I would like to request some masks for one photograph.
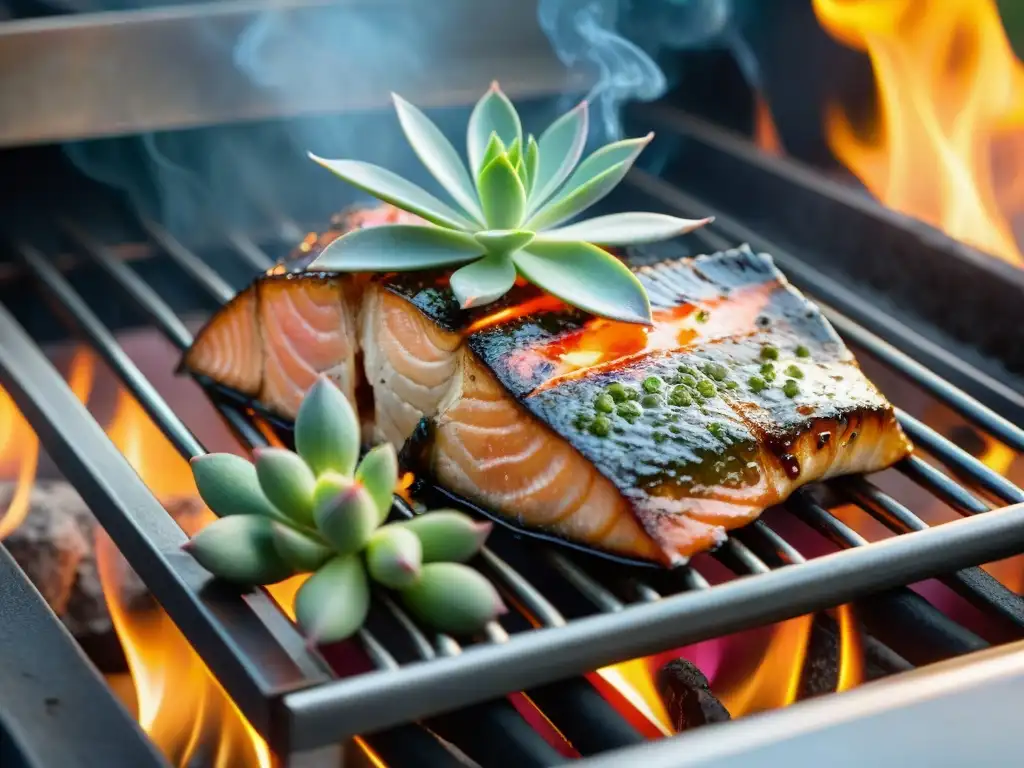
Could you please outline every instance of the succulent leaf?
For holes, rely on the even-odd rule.
[[[535,234],[527,230],[513,230],[488,230],[476,233],[474,237],[488,253],[510,253],[524,247],[534,239]]]
[[[539,167],[534,178],[533,187],[530,197],[530,211],[535,211],[550,197],[569,176],[578,163],[585,147],[588,131],[588,103],[584,101],[554,122],[542,133],[538,143]]]
[[[484,166],[483,160],[491,134],[495,132],[504,146],[509,147],[516,140],[522,141],[522,131],[519,117],[512,103],[500,89],[497,83],[493,83],[490,89],[476,104],[469,120],[467,136],[467,148],[471,171],[476,176]]]
[[[358,555],[351,554],[336,557],[326,563],[301,586],[296,595],[294,606],[297,621],[310,642],[316,644],[337,642],[346,639],[356,633],[365,621],[369,609],[370,599],[369,586],[361,559]]]
[[[505,147],[501,140],[498,136],[496,132],[492,132],[484,154],[480,167],[480,171],[501,154],[505,152]],[[478,179],[479,175],[479,171],[474,174],[474,178]]]
[[[322,158],[310,153],[310,158],[347,182],[383,201],[394,205],[441,226],[456,229],[474,229],[470,220],[415,184],[388,170],[366,162],[351,160],[334,160]]]
[[[419,580],[401,592],[403,603],[420,621],[441,631],[456,634],[471,634],[480,630],[490,621],[508,611],[497,592],[488,580],[470,567],[457,563],[436,562],[424,565]]]
[[[489,229],[516,229],[522,222],[526,206],[526,192],[507,155],[503,154],[498,156],[481,171],[478,184],[484,216]]]
[[[368,542],[365,554],[368,572],[373,580],[391,589],[404,589],[415,583],[420,576],[422,563],[422,546],[418,537],[411,531],[399,525],[388,525],[376,531]]]
[[[600,316],[627,322],[650,324],[652,320],[649,299],[642,285],[633,273],[620,261],[610,254],[591,244],[580,242],[567,243],[535,241],[512,256],[517,269],[526,279],[576,307]]]
[[[472,235],[453,230],[430,226],[391,224],[354,230],[332,241],[310,265],[311,269],[345,272],[362,271],[409,271],[461,264],[481,255],[481,248]]]
[[[631,168],[636,159],[653,138],[653,132],[644,137],[613,142],[595,151],[580,164],[561,188],[532,218],[540,221],[546,210],[558,204],[583,186],[616,167],[622,167],[622,177]],[[544,219],[549,222],[543,226],[553,226],[565,218],[554,219],[545,215]],[[541,225],[534,225],[531,220],[531,227],[541,229]]]
[[[306,394],[301,404],[295,421],[294,436],[297,451],[317,477],[328,470],[350,476],[355,467],[359,452],[360,430],[358,419],[346,396],[325,376],[321,376]]]
[[[493,253],[460,268],[450,276],[450,287],[461,308],[481,306],[491,303],[507,293],[513,286],[516,276],[515,266],[507,253]]]
[[[516,139],[508,148],[506,152],[510,163],[515,168],[517,168],[521,162],[522,158],[522,150],[520,140]]]
[[[326,541],[340,554],[356,552],[363,548],[378,525],[379,513],[373,498],[362,484],[347,480],[339,475],[322,478],[318,481],[317,502],[313,513],[318,530]],[[324,491],[324,486],[337,483],[338,491],[330,495]]]
[[[420,110],[396,94],[392,94],[397,114],[404,133],[420,160],[453,198],[470,216],[482,224],[482,216],[474,185],[458,153],[437,126]]]
[[[528,174],[528,170],[524,159],[521,159],[515,166],[516,173],[523,187],[528,201],[530,185]]]
[[[452,510],[435,510],[398,524],[413,532],[421,541],[423,562],[465,562],[477,554],[482,547],[493,526],[490,522],[477,521],[462,513]]]
[[[183,547],[199,564],[215,575],[230,582],[248,587],[277,583],[295,574],[297,570],[282,558],[275,547],[274,538],[274,527],[284,527],[270,518],[251,515],[236,515],[218,519],[205,527],[188,541]]]
[[[248,460],[232,454],[216,453],[193,458],[190,463],[199,494],[208,507],[221,518],[231,515],[260,515],[270,517],[280,516],[278,512],[261,490],[256,469]]]
[[[316,479],[312,471],[304,460],[292,451],[276,448],[258,449],[254,454],[256,471],[259,483],[264,495],[277,509],[292,519],[304,525],[312,525],[313,495]]]
[[[305,573],[315,571],[334,555],[333,551],[323,543],[315,540],[308,535],[282,524],[276,523],[273,527],[273,538],[276,551],[284,561],[293,567],[296,572]]]
[[[632,212],[606,215],[574,223],[557,229],[546,230],[537,238],[546,242],[560,242],[583,241],[599,245],[618,246],[659,241],[689,233],[713,221],[713,217],[697,220],[691,220],[655,213]]]
[[[393,499],[394,490],[398,480],[398,465],[396,452],[392,443],[382,443],[369,451],[362,459],[356,471],[355,480],[363,485],[372,498],[378,513],[378,522],[382,523],[389,515]]]
[[[528,194],[528,201],[532,198],[534,189],[536,189],[540,163],[539,148],[537,141],[531,134],[527,141],[527,149],[524,158],[524,166],[528,181],[526,185]]]
[[[526,227],[536,230],[543,230],[557,225],[576,216],[602,199],[614,189],[623,179],[631,166],[632,161],[618,163],[572,190],[568,195],[558,198],[546,205],[529,220]]]

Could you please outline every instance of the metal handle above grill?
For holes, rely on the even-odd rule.
[[[469,104],[496,78],[510,95],[520,98],[564,93],[585,88],[584,77],[569,73],[554,54],[537,21],[535,4],[494,0],[436,0],[427,4],[410,0],[233,0],[135,11],[75,14],[0,23],[0,146],[41,143],[225,123],[342,112],[386,106],[391,91],[404,93],[426,108]]]

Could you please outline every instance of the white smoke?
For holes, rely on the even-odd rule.
[[[665,52],[718,47],[731,50],[748,80],[755,86],[758,81],[756,61],[739,32],[735,0],[539,0],[538,14],[540,22],[558,56],[567,66],[591,69],[597,78],[588,98],[598,111],[606,140],[621,138],[621,109],[629,101],[652,101],[663,95],[669,86],[668,78],[657,62],[659,56]]]

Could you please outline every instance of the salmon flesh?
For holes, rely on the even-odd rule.
[[[723,542],[727,531],[747,523],[806,483],[838,475],[881,470],[913,450],[888,404],[817,308],[788,283],[769,257],[743,248],[691,259],[669,259],[635,269],[651,299],[655,321],[650,328],[598,319],[570,307],[524,283],[494,304],[464,311],[456,305],[443,272],[344,276],[283,268],[260,278],[211,319],[185,357],[183,367],[245,395],[281,417],[293,418],[303,394],[323,372],[359,407],[375,438],[406,447],[403,456],[452,492],[517,525],[615,555],[673,565]],[[313,256],[329,235],[310,245]]]

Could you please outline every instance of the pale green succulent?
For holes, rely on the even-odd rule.
[[[569,304],[599,316],[636,323],[651,323],[650,303],[644,287],[622,262],[599,247],[655,242],[689,232],[709,222],[641,212],[612,214],[561,226],[606,196],[624,177],[653,135],[606,144],[579,163],[589,130],[586,101],[553,122],[536,140],[531,134],[524,139],[519,116],[511,102],[495,83],[476,105],[469,119],[467,145],[470,172],[444,134],[419,110],[395,94],[395,106],[404,134],[421,160],[455,202],[450,205],[393,172],[367,162],[310,157],[346,181],[388,203],[426,219],[425,225],[395,224],[352,231],[331,243],[314,262],[315,268],[330,271],[406,271],[460,266],[450,277],[450,286],[461,307],[480,306],[497,300],[513,287],[517,274]]]
[[[427,512],[407,521],[386,524],[398,475],[397,457],[391,444],[378,445],[359,460],[359,422],[354,410],[336,386],[323,377],[306,393],[295,423],[296,452],[275,448],[259,450],[254,463],[233,454],[208,454],[194,459],[191,465],[199,495],[219,518],[201,530],[184,547],[202,566],[218,577],[246,587],[273,584],[300,573],[312,573],[295,594],[294,609],[297,621],[311,642],[326,643],[345,639],[360,629],[369,611],[371,582],[396,592],[408,609],[420,620],[443,632],[474,633],[506,610],[497,591],[483,575],[462,563],[477,555],[492,527],[450,509]]]

